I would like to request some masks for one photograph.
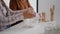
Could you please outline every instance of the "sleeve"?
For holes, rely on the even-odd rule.
[[[24,12],[31,9],[32,8],[24,9],[24,10],[12,11],[12,10],[6,7],[5,7],[1,6],[1,2],[0,4],[0,31],[3,30],[5,30],[7,27],[9,25],[21,20],[24,20],[23,12]],[[7,12],[7,10],[8,10],[8,11],[7,15],[8,14],[7,18],[5,14],[7,13],[5,13],[4,15],[3,11],[4,13],[5,11]],[[6,10],[6,9],[6,8],[8,9]],[[1,8],[2,8],[2,9],[1,10]],[[4,8],[4,9],[3,10],[3,8]]]
[[[8,25],[15,23],[17,21],[23,20],[24,18],[23,13],[19,11],[20,12],[15,12],[11,10],[9,10],[8,6],[7,8],[5,4],[4,7],[0,1],[0,31],[5,30],[6,29]],[[7,15],[8,15],[7,17],[5,12],[7,12],[8,11]],[[6,11],[6,9],[7,9],[7,10]]]
[[[3,30],[4,30],[9,27],[6,26],[12,25],[10,24],[16,23],[16,22],[24,19],[23,14],[22,13],[11,15],[7,17],[4,16],[1,12],[0,10],[0,31]]]
[[[11,24],[16,23],[16,22],[24,19],[23,13],[21,12],[14,12],[9,10],[8,12],[8,16],[6,17],[3,12],[5,11],[5,9],[1,9],[1,6],[0,8],[0,31],[4,30],[8,28],[7,26],[9,26]]]

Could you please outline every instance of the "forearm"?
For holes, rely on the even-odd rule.
[[[16,23],[18,23],[18,21],[20,21],[24,19],[23,15],[20,14],[21,15],[18,14],[13,16],[8,16],[8,17],[2,16],[0,15],[0,32],[1,30],[4,30],[10,27],[15,25]],[[20,22],[19,23],[20,23]]]
[[[23,20],[24,20],[24,16],[21,14],[15,14],[17,15],[9,16],[9,24],[12,24],[18,21]]]

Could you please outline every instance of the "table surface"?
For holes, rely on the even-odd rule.
[[[25,25],[22,21],[22,23],[16,25],[8,29],[1,32],[0,33],[1,34],[44,34],[46,26],[49,26],[47,25],[51,26],[49,24],[53,24],[51,25],[54,27],[53,25],[55,23],[46,22],[48,23],[41,23],[37,24],[34,26],[29,26]]]

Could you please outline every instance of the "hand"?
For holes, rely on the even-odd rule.
[[[29,9],[23,13],[24,17],[24,19],[27,19],[32,18],[36,16],[36,14],[33,10],[32,8],[30,9]]]

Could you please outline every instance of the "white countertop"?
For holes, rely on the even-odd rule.
[[[35,24],[35,26],[27,26],[27,25],[25,25],[23,22],[19,24],[16,25],[6,30],[4,30],[4,31],[0,32],[0,34],[44,34],[45,33],[45,29],[49,30],[49,27],[53,28],[53,27],[56,27],[54,24],[54,23],[51,22],[51,23],[50,22],[46,22],[46,23],[39,23],[39,24]],[[50,26],[48,27],[48,26]]]

